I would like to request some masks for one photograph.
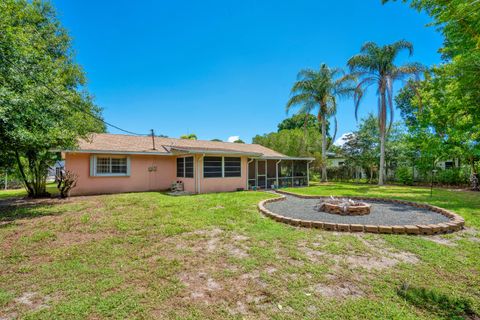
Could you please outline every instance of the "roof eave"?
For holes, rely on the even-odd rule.
[[[312,161],[316,159],[312,157],[298,157],[280,156],[263,156],[265,157],[261,157],[261,159],[270,160],[291,160],[308,161]]]
[[[82,153],[103,154],[118,154],[139,155],[159,155],[170,156],[174,154],[172,153],[167,152],[149,151],[127,151],[109,150],[105,150],[85,149],[71,149],[67,150],[52,150],[52,152],[76,153]]]
[[[196,150],[178,148],[172,147],[171,150],[173,151],[172,154],[178,154],[176,153],[185,154],[227,154],[240,155],[256,157],[260,157],[264,154],[259,153],[245,152],[238,151],[216,150],[194,149]]]

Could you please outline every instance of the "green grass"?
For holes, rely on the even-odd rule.
[[[24,188],[21,188],[17,189],[6,189],[8,190],[1,189],[0,192],[0,200],[5,199],[17,197],[23,197],[27,196],[27,192]],[[48,192],[53,195],[57,195],[58,194],[58,190],[55,183],[48,183],[47,186],[47,192]]]
[[[348,184],[327,184],[290,191],[308,194],[385,196],[435,204],[454,210],[466,218],[467,231],[432,238],[400,235],[348,234],[297,228],[275,222],[258,213],[256,206],[259,201],[274,196],[263,192],[243,192],[174,197],[155,192],[83,197],[41,205],[9,208],[0,213],[0,318],[17,316],[23,319],[208,319],[431,319],[468,318],[480,313],[480,265],[479,224],[480,194],[436,189],[431,200],[427,188],[382,187]]]

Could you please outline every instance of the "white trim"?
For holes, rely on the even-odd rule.
[[[119,155],[154,155],[171,156],[175,156],[175,154],[166,152],[144,152],[138,151],[140,152],[124,151],[102,150],[61,150],[61,152],[66,153],[85,153],[98,154]],[[58,150],[52,150],[54,152]]]

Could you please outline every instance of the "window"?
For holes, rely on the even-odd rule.
[[[446,161],[445,164],[445,169],[451,169],[455,166],[454,165],[453,161]]]
[[[177,177],[184,178],[193,178],[194,174],[194,158],[192,157],[179,157],[181,158],[177,158]]]
[[[91,159],[91,176],[128,176],[130,173],[130,162],[128,157],[120,156],[93,156]]]
[[[185,158],[185,177],[188,178],[193,178],[194,176],[194,158],[192,157],[189,157]]]
[[[204,178],[223,177],[241,177],[241,157],[204,157]]]
[[[205,178],[212,177],[221,177],[223,176],[222,167],[223,158],[221,157],[204,157],[203,166],[204,164],[204,176]]]
[[[227,177],[240,177],[241,175],[241,158],[239,157],[225,157],[224,160],[224,176]]]

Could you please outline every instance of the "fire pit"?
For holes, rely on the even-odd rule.
[[[366,215],[370,214],[371,205],[364,202],[360,202],[354,201],[350,199],[339,199],[332,197],[328,199],[323,200],[315,206],[315,210],[324,212],[332,214],[346,215],[351,216],[362,215]]]

